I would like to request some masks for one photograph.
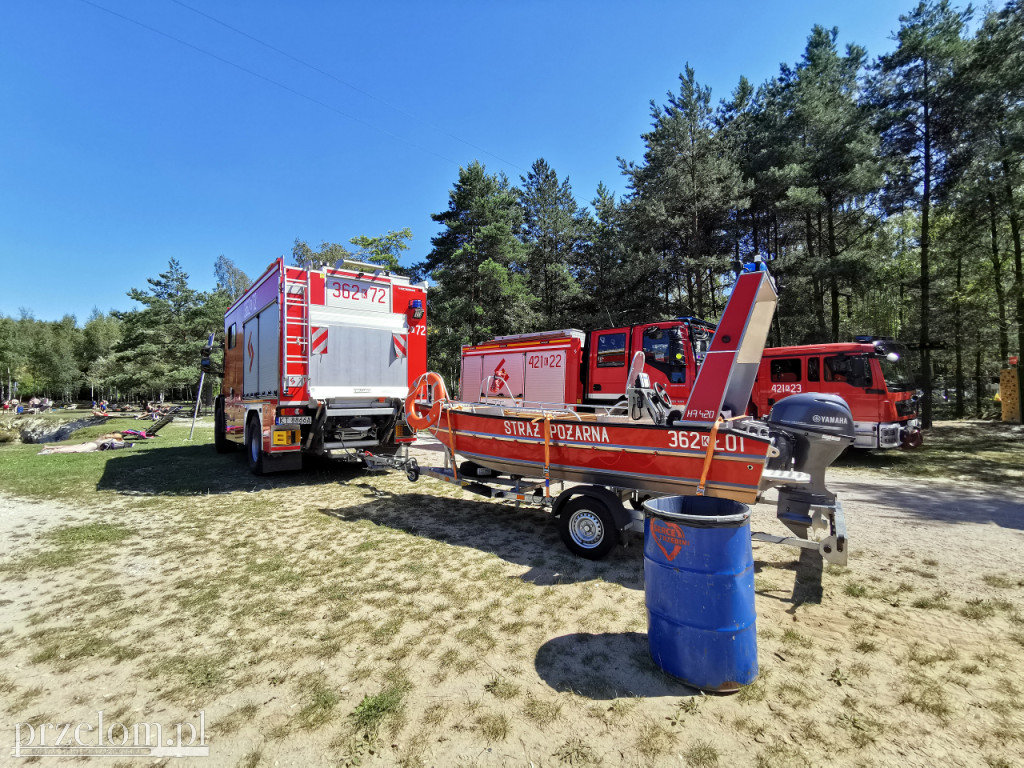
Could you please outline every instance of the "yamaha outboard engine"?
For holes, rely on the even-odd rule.
[[[824,393],[805,393],[786,397],[773,406],[768,417],[769,428],[779,455],[768,462],[766,476],[779,489],[778,518],[799,538],[808,539],[808,528],[827,527],[831,529],[831,537],[822,544],[821,552],[834,562],[845,562],[846,534],[841,508],[834,495],[825,485],[825,470],[855,439],[854,422],[848,405],[840,396]]]

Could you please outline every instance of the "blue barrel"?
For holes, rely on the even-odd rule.
[[[695,688],[716,692],[733,692],[754,681],[758,673],[753,561],[748,506],[731,500],[697,496],[670,496],[645,501],[644,569],[650,656],[662,670]]]

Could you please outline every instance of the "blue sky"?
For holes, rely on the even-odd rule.
[[[213,262],[223,253],[253,277],[300,238],[315,244],[410,227],[414,234],[406,262],[422,259],[437,231],[429,214],[444,210],[459,167],[478,159],[492,172],[504,171],[515,183],[540,156],[571,182],[578,201],[590,201],[600,181],[621,195],[625,190],[616,159],[640,160],[651,98],[662,103],[688,61],[716,100],[727,96],[742,74],[757,85],[800,56],[812,25],[838,26],[841,44],[859,42],[874,56],[891,49],[899,15],[917,4],[912,0],[744,2],[532,2],[292,2],[198,0],[8,0],[0,8],[0,312],[17,317],[21,307],[48,321],[71,312],[83,323],[91,311],[132,308],[126,294],[178,258],[198,289],[213,288]]]

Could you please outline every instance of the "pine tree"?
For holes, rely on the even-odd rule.
[[[244,271],[237,267],[232,260],[221,254],[216,261],[214,267],[217,290],[225,293],[232,302],[243,294],[252,285],[252,280]]]
[[[537,321],[533,307],[537,299],[530,293],[524,274],[525,248],[516,236],[522,224],[522,211],[505,175],[489,175],[482,164],[474,162],[465,168],[460,168],[458,180],[450,191],[448,210],[432,215],[432,219],[444,228],[432,241],[433,248],[416,270],[435,281],[428,294],[431,316],[428,344],[431,367],[453,380],[457,374],[462,344],[479,342],[494,335],[516,333],[533,329]]]
[[[711,90],[697,83],[694,71],[689,65],[681,76],[679,94],[669,93],[665,107],[651,103],[652,130],[642,136],[647,148],[641,165],[619,161],[632,191],[630,202],[634,236],[648,251],[661,257],[659,272],[649,276],[664,295],[663,308],[675,314],[705,314],[716,310],[715,293],[719,286],[719,277],[729,269],[733,242],[733,211],[748,204],[744,197],[746,188],[737,165],[718,134],[711,105]]]
[[[945,0],[921,2],[911,13],[901,16],[896,51],[880,57],[873,85],[875,104],[879,111],[883,147],[890,161],[889,186],[894,205],[914,205],[920,208],[920,340],[923,398],[921,414],[922,426],[930,427],[932,419],[932,337],[930,324],[932,309],[931,284],[931,215],[937,186],[951,183],[947,163],[958,123],[966,117],[955,109],[955,79],[965,63],[967,46],[963,33],[972,11],[957,11]]]
[[[814,243],[819,243],[818,259],[809,259],[804,268],[815,271],[827,293],[830,325],[828,336],[817,341],[840,341],[840,288],[850,289],[854,281],[865,287],[869,271],[866,263],[855,258],[857,251],[864,252],[863,242],[875,219],[867,212],[882,182],[881,168],[876,156],[877,139],[872,135],[865,111],[858,105],[858,78],[867,56],[864,48],[848,45],[845,56],[839,56],[836,45],[838,30],[814,26],[802,60],[797,66],[788,95],[791,105],[787,120],[791,142],[788,164],[783,172],[790,185],[786,197],[804,222],[808,256],[815,254]]]
[[[586,248],[589,216],[577,206],[568,178],[559,183],[557,175],[543,159],[538,159],[526,176],[521,177],[522,187],[519,193],[519,202],[523,210],[522,239],[527,248],[525,270],[530,291],[539,298],[540,325],[544,328],[565,327],[581,301],[581,293],[576,274]]]

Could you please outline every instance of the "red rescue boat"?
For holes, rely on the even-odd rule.
[[[428,417],[416,411],[417,397],[422,394],[422,384],[414,387],[407,402],[407,415],[413,427],[426,426],[442,442],[455,464],[455,455],[497,472],[519,477],[543,477],[548,485],[552,479],[660,494],[703,494],[746,502],[755,501],[772,443],[766,423],[743,416],[776,305],[777,292],[770,274],[762,268],[740,274],[687,404],[677,408],[662,389],[653,389],[644,370],[644,353],[637,353],[630,370],[627,413],[610,409],[587,412],[569,406],[508,401],[457,402],[449,400],[439,376],[430,373],[423,379],[433,387],[433,404]],[[488,391],[501,387],[502,381],[489,382]]]
[[[701,490],[704,494],[750,503],[755,500],[771,444],[767,424],[747,418],[724,423],[711,435],[714,425],[700,422],[678,422],[668,425],[632,422],[628,416],[582,414],[571,411],[541,411],[484,404],[450,403],[442,412],[439,423],[429,429],[451,453],[500,473],[630,489],[659,494],[693,494]]]

